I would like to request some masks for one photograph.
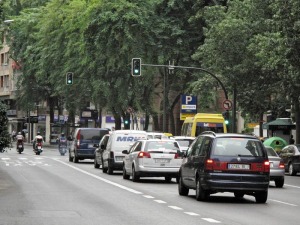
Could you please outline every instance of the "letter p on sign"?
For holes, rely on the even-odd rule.
[[[187,104],[193,100],[192,96],[186,96],[186,104]]]

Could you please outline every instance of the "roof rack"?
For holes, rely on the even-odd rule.
[[[215,136],[216,136],[215,132],[211,131],[205,131],[200,134],[211,134]]]

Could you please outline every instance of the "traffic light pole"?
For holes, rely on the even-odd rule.
[[[142,66],[161,67],[163,67],[168,68],[168,69],[173,71],[175,67],[176,68],[183,69],[188,69],[199,70],[208,74],[215,78],[221,86],[225,96],[226,100],[228,99],[228,95],[225,87],[219,78],[211,72],[209,70],[197,67],[187,67],[183,66],[165,65],[146,64],[139,64]],[[165,70],[164,79],[164,85],[163,83],[164,91],[164,101],[163,108],[164,106],[163,113],[163,132],[167,131],[166,130],[166,90],[166,72]],[[233,128],[233,131],[235,131],[235,103],[237,102],[234,102],[233,110],[234,109],[232,124]]]

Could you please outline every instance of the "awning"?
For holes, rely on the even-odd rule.
[[[289,130],[296,129],[296,125],[294,124],[290,118],[277,118],[277,119],[268,123],[263,124],[263,128],[270,130]]]

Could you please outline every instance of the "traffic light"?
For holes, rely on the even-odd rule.
[[[126,116],[123,121],[124,123],[124,128],[125,130],[129,130],[130,128],[130,117]]]
[[[72,85],[73,83],[73,74],[75,73],[71,72],[67,72],[66,75],[66,84],[68,85]]]
[[[139,58],[133,58],[132,60],[131,71],[131,75],[134,76],[141,76],[141,59]]]
[[[222,114],[225,120],[225,124],[228,125],[229,123],[229,111],[227,110],[223,112],[222,113]]]

